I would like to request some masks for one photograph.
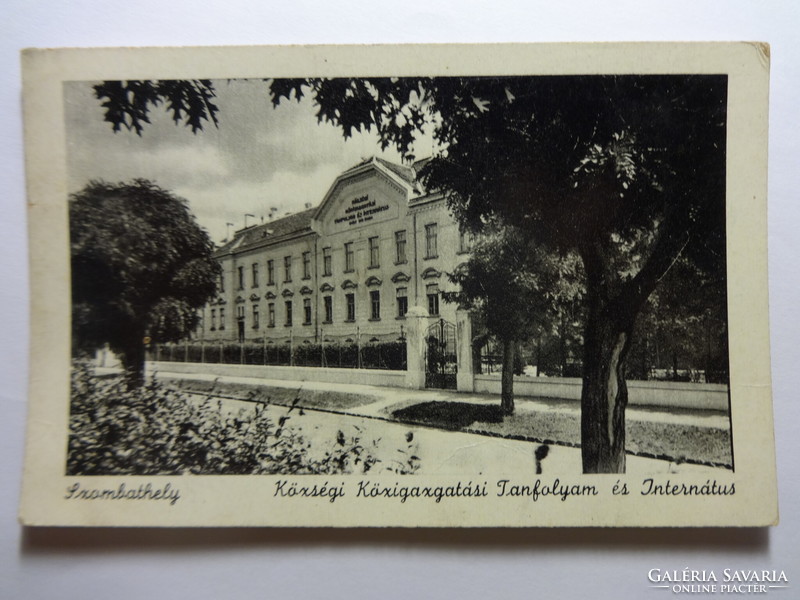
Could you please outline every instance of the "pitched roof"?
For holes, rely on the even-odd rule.
[[[246,250],[263,242],[269,240],[282,238],[288,235],[310,231],[310,223],[316,208],[312,208],[255,226],[236,232],[232,240],[224,244],[216,251],[214,255],[222,255],[235,250],[239,251]]]

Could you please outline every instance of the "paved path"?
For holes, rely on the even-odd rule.
[[[485,405],[497,405],[498,396],[487,394],[471,394],[442,390],[416,390],[355,384],[304,382],[245,377],[175,373],[162,370],[155,375],[164,379],[202,381],[257,386],[364,395],[375,399],[345,409],[327,410],[305,406],[305,416],[293,422],[313,431],[313,440],[335,439],[337,429],[345,426],[360,427],[366,437],[383,440],[381,444],[394,452],[403,445],[404,434],[413,430],[420,455],[425,456],[423,472],[433,474],[496,471],[498,463],[508,467],[510,471],[536,469],[532,451],[539,443],[495,437],[464,431],[446,431],[433,426],[397,423],[387,419],[388,410],[402,403],[406,405],[431,402],[455,402]],[[697,411],[629,408],[625,416],[632,421],[685,424],[728,430],[728,416],[709,411]],[[628,474],[669,473],[718,473],[718,468],[701,465],[674,462],[642,456],[627,455]],[[580,417],[579,403],[570,400],[517,398],[516,413],[555,412]],[[580,448],[551,444],[546,464],[551,473],[581,473]],[[233,406],[243,406],[251,403],[225,399]],[[274,406],[269,410],[286,411],[285,407]],[[330,419],[330,412],[338,413],[336,419]]]
[[[373,417],[385,415],[385,409],[401,402],[422,402],[441,401],[493,405],[498,403],[498,396],[489,394],[465,393],[443,390],[426,389],[422,390],[354,384],[330,383],[307,381],[302,382],[260,378],[174,373],[161,370],[156,376],[170,378],[243,384],[292,389],[300,389],[360,394],[377,398],[373,403],[348,408],[347,413]],[[674,409],[629,407],[626,411],[626,420],[692,425],[727,430],[729,426],[728,416],[714,411],[693,411]],[[520,412],[557,412],[576,415],[580,414],[579,402],[570,400],[517,397],[515,401],[515,409]]]

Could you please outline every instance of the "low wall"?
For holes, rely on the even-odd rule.
[[[310,367],[298,367],[263,365],[250,365],[168,362],[151,361],[147,363],[148,370],[190,374],[203,374],[219,376],[233,376],[294,381],[310,381],[328,383],[347,383],[393,387],[405,387],[406,371]]]
[[[627,381],[629,405],[644,406],[715,410],[728,412],[728,387],[723,384],[712,384],[677,382],[645,381]],[[549,397],[580,401],[582,382],[579,378],[514,377],[514,394],[520,396]],[[501,384],[499,375],[475,375],[474,380],[474,390],[481,393],[500,394]]]

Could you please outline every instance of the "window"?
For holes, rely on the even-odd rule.
[[[267,260],[267,285],[274,285],[275,282],[274,277],[274,260]]]
[[[260,325],[259,320],[259,309],[258,305],[253,305],[252,309],[253,325],[253,329],[258,329]]]
[[[438,226],[436,223],[426,224],[425,227],[426,251],[425,258],[436,258],[438,254]]]
[[[258,274],[259,276],[259,268],[258,263],[253,263],[252,266],[252,287],[258,287],[259,285]]]
[[[237,318],[242,321],[245,317],[245,309],[243,305],[241,305],[237,307]]]
[[[369,264],[370,268],[374,268],[379,267],[380,260],[379,243],[379,237],[370,237],[368,241],[369,243],[369,254],[370,260]]]
[[[292,267],[292,257],[287,255],[284,259],[284,282],[291,282],[292,280],[291,265]]]
[[[323,299],[324,305],[325,319],[325,323],[333,323],[333,313],[332,296],[324,296]]]
[[[219,292],[222,293],[225,291],[224,279],[224,275],[221,271],[218,277],[218,282]]]
[[[406,230],[395,232],[396,254],[396,264],[407,263],[406,254]]]
[[[428,302],[428,311],[431,316],[435,316],[439,315],[439,294],[438,285],[429,285],[426,289],[427,296]]]
[[[352,272],[354,269],[354,259],[353,242],[349,242],[344,244],[345,260],[345,272]]]
[[[470,251],[474,240],[472,233],[460,229],[459,234],[459,252],[465,253]]]
[[[347,317],[347,321],[355,321],[356,314],[355,299],[355,294],[349,292],[346,296]]]
[[[240,265],[237,269],[238,275],[238,289],[243,291],[244,287],[244,267]]]
[[[210,330],[215,332],[216,328],[216,309],[211,309],[211,325]]]
[[[380,291],[374,290],[370,292],[371,316],[371,320],[380,320]]]
[[[224,330],[225,328],[225,309],[220,307],[219,312],[219,330]]]
[[[408,310],[407,288],[403,287],[397,289],[396,297],[397,299],[397,318],[404,318]]]
[[[310,268],[311,264],[310,253],[309,251],[303,253],[302,257],[303,261],[303,279],[310,279]]]
[[[330,276],[332,273],[332,250],[329,246],[323,249],[323,276]]]
[[[275,327],[275,303],[268,303],[268,327]]]
[[[312,315],[311,298],[306,298],[303,300],[304,314],[304,325],[311,325]]]
[[[292,301],[290,300],[285,302],[285,309],[286,317],[285,326],[292,326]]]

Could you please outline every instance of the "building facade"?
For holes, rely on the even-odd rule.
[[[470,237],[462,233],[440,193],[428,193],[420,187],[416,176],[419,164],[407,168],[375,157],[359,164],[339,175],[317,207],[236,231],[232,239],[214,253],[222,268],[217,298],[204,308],[197,338],[210,341],[233,340],[273,343],[368,342],[395,340],[403,337],[406,314],[411,307],[420,307],[428,313],[431,323],[440,319],[455,322],[456,306],[442,301],[442,292],[455,289],[445,274],[467,259]]]

